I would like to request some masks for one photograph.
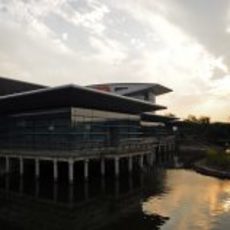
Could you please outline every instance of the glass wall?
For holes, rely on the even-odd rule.
[[[139,121],[140,123],[140,117],[135,115],[125,114],[95,110],[75,108],[72,108],[71,116],[72,126],[72,130],[74,138],[73,144],[74,143],[79,146],[84,145],[88,142],[88,146],[92,145],[92,147],[99,146],[115,146],[126,139],[130,139],[139,137],[141,135]]]
[[[13,115],[0,118],[0,148],[5,149],[20,149],[43,150],[69,150],[93,148],[103,147],[116,146],[125,141],[139,138],[141,134],[140,129],[140,117],[136,115],[124,114],[90,109],[72,108],[64,108],[55,110],[34,112]]]
[[[57,109],[59,110],[33,112],[20,114],[11,115],[6,117],[0,117],[0,144],[1,148],[24,149],[31,149],[35,150],[44,149],[54,149],[58,147],[61,149],[69,146],[68,134],[71,126],[70,118],[71,110],[69,109]]]
[[[148,122],[142,121],[140,122],[141,130],[144,138],[145,137],[155,137],[157,138],[164,137],[172,135],[174,135],[172,129],[172,125],[171,127],[170,123],[166,125],[165,123],[155,122]]]

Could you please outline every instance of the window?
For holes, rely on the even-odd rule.
[[[128,89],[128,87],[115,87],[114,90],[115,92]]]

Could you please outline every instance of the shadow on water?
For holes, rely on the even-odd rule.
[[[108,178],[102,179],[96,178],[88,182],[78,181],[72,186],[62,182],[56,184],[48,179],[37,181],[30,177],[21,178],[14,174],[0,177],[0,221],[1,229],[16,230],[31,230],[41,229],[45,230],[60,229],[89,229],[93,230],[118,229],[152,229],[158,229],[168,218],[156,214],[148,215],[142,211],[142,203],[150,197],[157,196],[164,193],[166,189],[164,184],[166,175],[165,170],[157,168],[149,170],[146,169],[144,173],[136,173],[131,176],[123,176],[118,180]]]

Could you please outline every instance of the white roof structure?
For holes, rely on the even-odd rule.
[[[145,90],[151,90],[154,94],[156,96],[167,93],[172,91],[172,90],[166,87],[159,84],[149,83],[106,83],[104,84],[99,84],[89,85],[88,87],[115,93],[123,95],[129,95],[135,92],[137,92]]]
[[[109,92],[124,96],[132,97],[140,99],[147,101],[155,102],[155,97],[172,91],[172,90],[166,87],[159,84],[147,83],[108,83],[104,84],[99,84],[91,85],[87,86],[95,89]]]

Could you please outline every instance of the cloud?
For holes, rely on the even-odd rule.
[[[181,24],[171,20],[169,16],[171,10],[172,4],[168,4],[170,1],[165,1],[155,4],[155,1],[144,3],[140,2],[136,2],[130,7],[131,2],[126,1],[126,4],[119,5],[117,2],[116,7],[121,10],[126,10],[136,21],[141,22],[143,27],[148,27],[152,38],[158,38],[153,40],[152,49],[146,49],[140,54],[142,63],[140,65],[142,69],[142,75],[148,81],[156,81],[171,87],[175,90],[176,94],[166,95],[163,99],[159,99],[159,102],[168,103],[172,105],[169,109],[184,116],[189,113],[204,115],[210,114],[217,119],[224,119],[229,112],[228,103],[225,98],[221,103],[212,90],[217,87],[215,82],[211,82],[210,79],[228,78],[228,68],[225,61],[226,55],[220,52],[211,52],[218,49],[208,49],[211,42],[207,44],[202,42],[203,40],[183,28]],[[213,115],[213,110],[216,106],[217,103],[219,110]],[[227,89],[223,89],[223,94],[227,94]],[[173,11],[176,15],[182,12]],[[152,47],[147,43],[147,48]]]
[[[82,26],[90,30],[90,32],[99,35],[101,35],[105,29],[105,27],[102,21],[105,16],[105,15],[109,13],[109,10],[107,6],[99,1],[95,0],[86,0],[85,3],[88,10],[83,12],[77,10],[82,9],[81,4],[81,3],[76,4],[72,4],[71,5],[72,1],[66,1],[64,5],[64,10],[60,9],[55,13],[57,13],[61,16],[67,21],[77,26]]]
[[[225,119],[224,113],[229,113],[227,103],[228,88],[221,88],[221,84],[228,84],[229,75],[228,65],[229,59],[227,50],[229,45],[227,41],[229,34],[227,33],[229,14],[227,1],[221,0],[219,5],[210,6],[213,18],[204,12],[207,1],[182,1],[178,0],[172,1],[167,0],[157,1],[136,1],[128,0],[124,1],[72,0],[43,0],[39,1],[31,0],[12,0],[6,1],[0,0],[0,27],[1,31],[0,44],[0,75],[8,75],[35,82],[53,85],[68,83],[86,84],[104,82],[125,82],[129,81],[140,82],[157,82],[174,89],[174,93],[159,98],[159,103],[169,105],[170,110],[181,116],[192,113],[200,114],[208,112],[216,119]],[[223,95],[219,95],[215,89],[220,89]],[[218,102],[219,110],[214,111]]]
[[[123,47],[120,43],[115,41],[116,40],[109,39],[105,37],[102,38],[98,37],[89,37],[90,45],[98,52],[90,57],[93,58],[99,59],[105,62],[112,61],[112,64],[115,64],[120,62],[124,59],[126,58],[125,47]]]
[[[45,41],[49,43],[49,44],[55,51],[60,52],[71,52],[66,45],[62,42],[60,37],[58,37],[44,22],[43,24],[43,19],[57,8],[61,7],[64,2],[63,0],[52,0],[48,2],[44,0],[40,1],[36,1],[30,0],[24,1],[11,0],[7,1],[2,1],[0,7],[5,9],[5,11],[0,17],[1,26],[6,27],[6,25],[10,27],[13,31],[13,26],[17,30],[22,30],[25,36],[31,37],[35,40],[41,39],[41,43]]]
[[[227,51],[230,47],[229,40],[229,35],[227,31],[229,27],[230,17],[230,2],[227,0],[222,0],[218,1],[214,0],[205,0],[201,1],[197,0],[192,1],[186,0],[182,1],[178,0],[172,1],[164,0],[160,2],[167,8],[167,13],[164,15],[167,19],[179,26],[190,36],[194,38],[203,46],[213,55],[217,58],[222,58],[226,68],[230,63],[230,57]]]

